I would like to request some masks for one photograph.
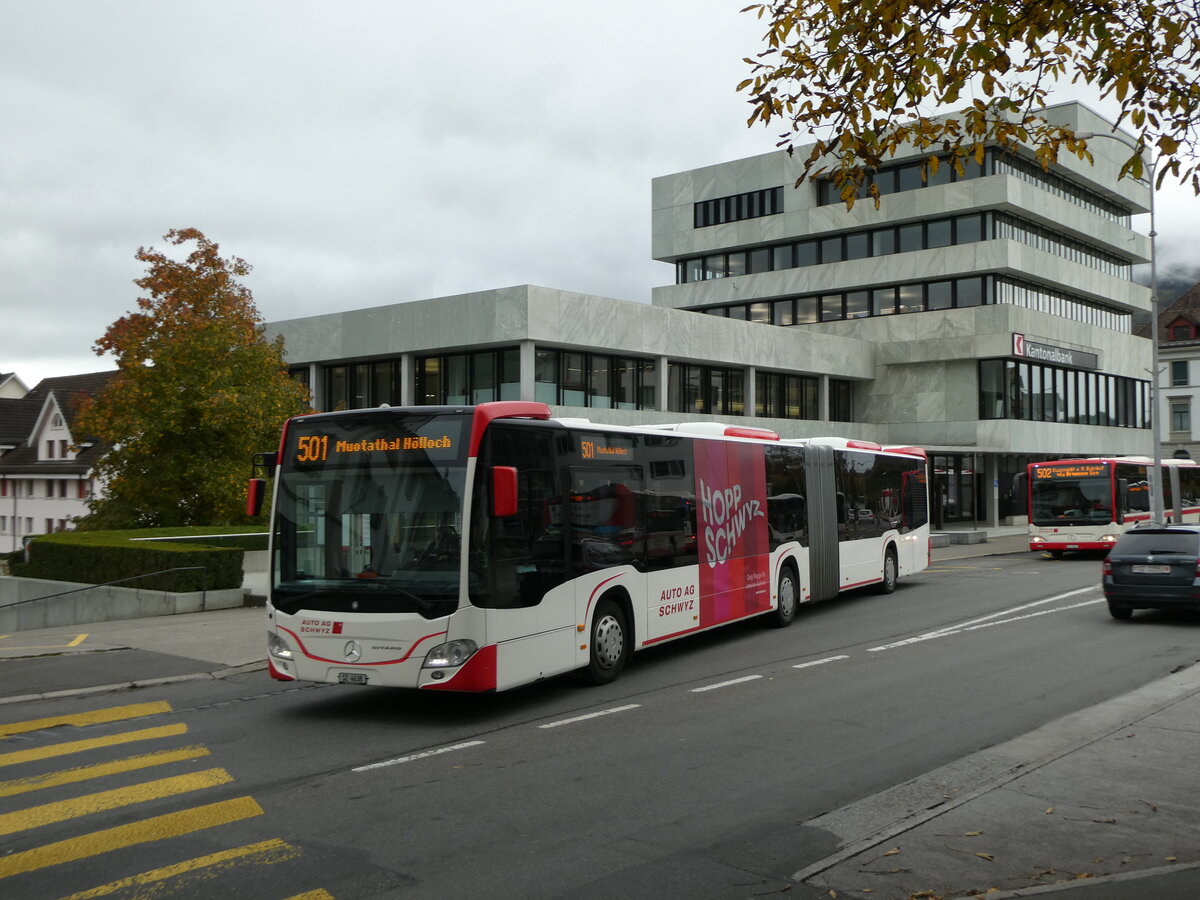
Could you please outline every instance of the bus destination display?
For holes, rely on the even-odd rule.
[[[415,457],[432,460],[452,460],[460,457],[463,447],[461,439],[461,422],[447,417],[423,418],[419,422],[407,423],[372,423],[352,428],[322,429],[317,422],[312,423],[312,431],[295,433],[290,458],[293,464],[303,468],[395,462],[396,458]]]
[[[1059,479],[1070,479],[1106,477],[1108,471],[1106,463],[1096,463],[1094,464],[1080,464],[1065,466],[1039,467],[1034,470],[1036,480]]]

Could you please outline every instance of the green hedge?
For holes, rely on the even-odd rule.
[[[31,541],[28,550],[29,560],[12,566],[13,575],[89,584],[105,584],[122,580],[127,587],[176,592],[240,588],[243,580],[243,550],[266,549],[266,536],[258,529],[221,528],[199,529],[174,528],[115,531],[70,531],[37,537]],[[165,572],[164,570],[205,566],[206,571]]]

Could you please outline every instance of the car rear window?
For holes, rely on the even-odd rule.
[[[1200,548],[1200,534],[1185,532],[1157,532],[1135,533],[1130,532],[1121,537],[1113,552],[1125,554],[1164,554],[1171,553],[1195,555]]]

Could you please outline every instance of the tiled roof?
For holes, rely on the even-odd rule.
[[[39,462],[37,458],[37,448],[29,445],[28,441],[48,398],[53,395],[70,428],[74,424],[80,398],[98,394],[117,373],[112,371],[80,375],[64,376],[44,379],[33,388],[25,398],[18,400],[0,400],[0,444],[15,444],[15,448],[0,457],[0,470],[6,474],[29,474],[35,472],[81,474],[88,472],[103,453],[105,448],[100,443],[81,449],[75,460],[47,460]],[[86,441],[87,435],[75,434],[72,427],[72,440]]]
[[[1166,329],[1174,322],[1180,318],[1184,318],[1196,326],[1198,332],[1200,332],[1200,283],[1186,291],[1172,304],[1160,312],[1158,321],[1160,342],[1166,341],[1168,336]]]

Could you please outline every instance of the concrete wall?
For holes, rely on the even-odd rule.
[[[72,626],[86,623],[198,612],[207,610],[240,607],[245,603],[245,593],[241,588],[202,592],[176,593],[110,586],[99,586],[6,576],[0,578],[0,632],[12,632],[49,627]]]

